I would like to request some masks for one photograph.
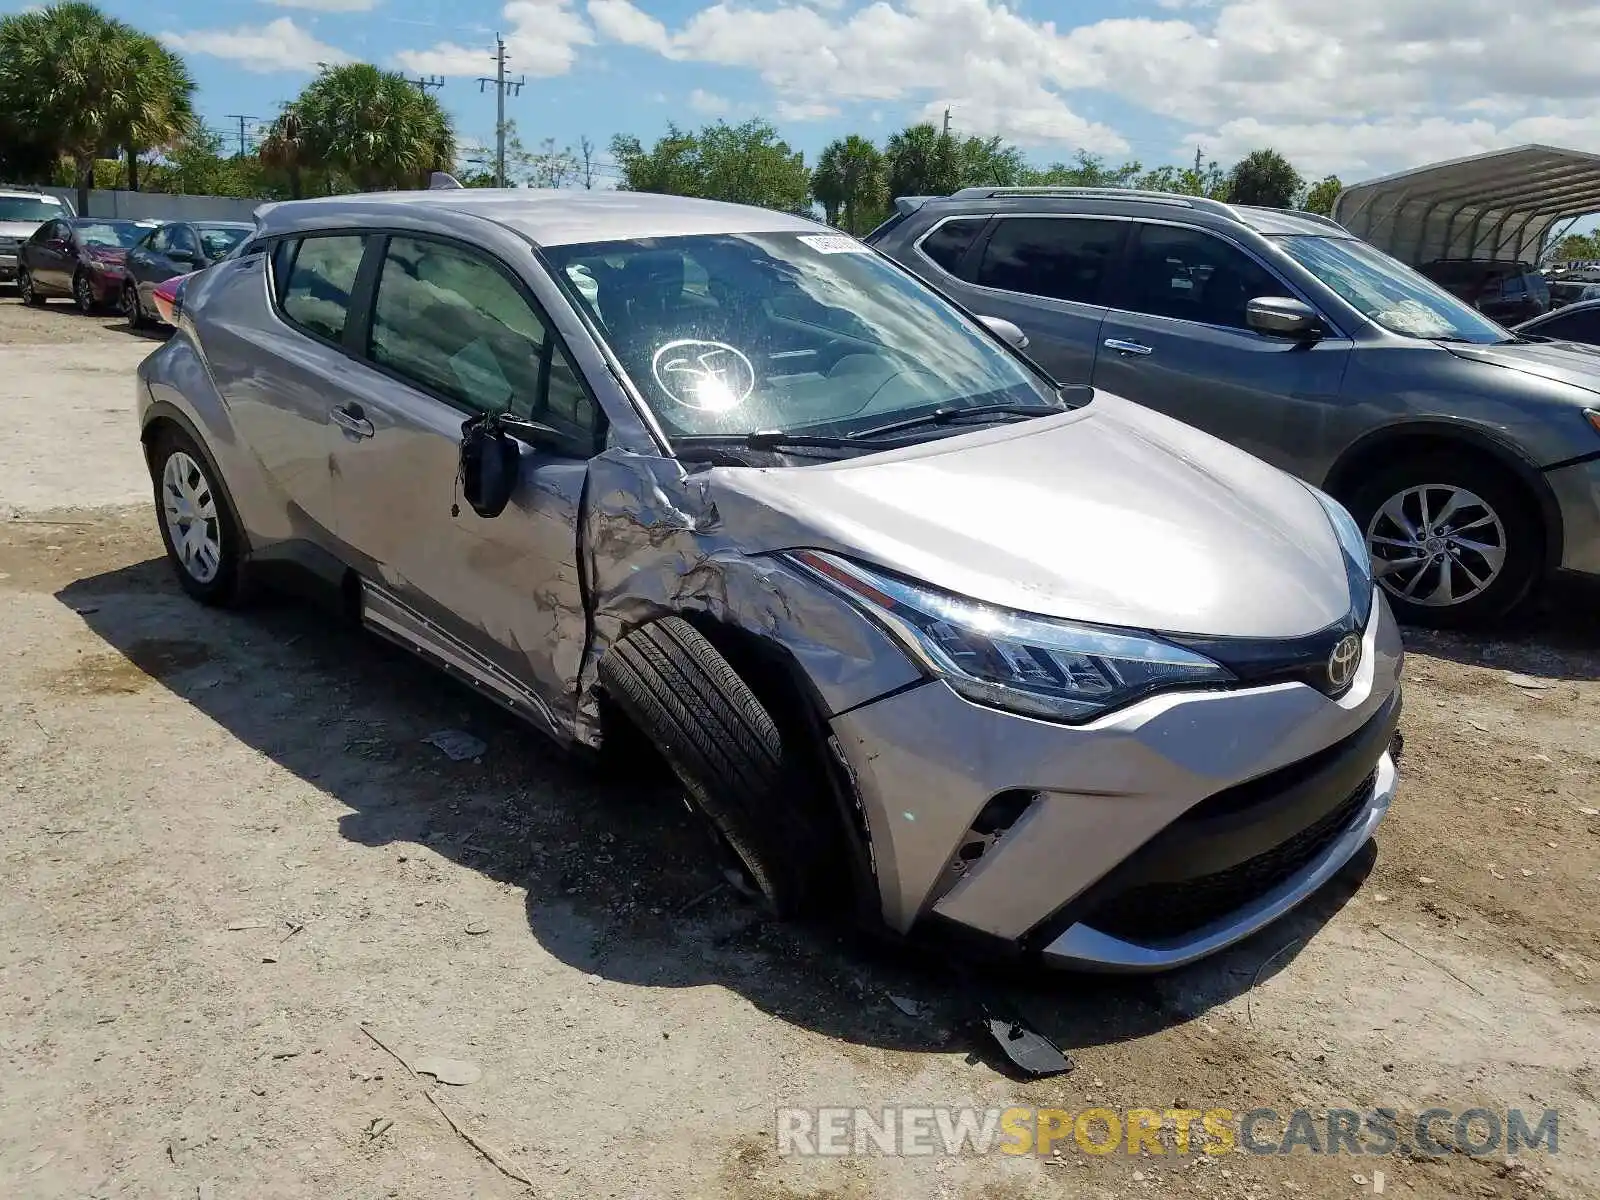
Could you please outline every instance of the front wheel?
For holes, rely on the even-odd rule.
[[[1440,453],[1385,465],[1363,480],[1351,497],[1350,510],[1365,534],[1375,573],[1401,623],[1447,627],[1475,626],[1503,616],[1527,596],[1541,571],[1545,536],[1536,504],[1519,482],[1499,465],[1473,454]]]
[[[131,327],[137,329],[145,328],[149,323],[149,319],[146,315],[139,299],[137,287],[130,281],[123,286],[120,302],[120,311]]]
[[[732,666],[702,634],[681,618],[669,617],[640,628],[612,648],[599,665],[600,680],[611,700],[658,750],[685,789],[695,809],[705,816],[767,910],[778,917],[824,906],[831,828],[807,791],[800,729],[780,730],[769,712]]]
[[[26,267],[19,269],[17,283],[20,301],[26,306],[43,307],[46,299],[38,293],[30,272]]]
[[[86,273],[80,271],[75,277],[73,283],[73,299],[80,313],[87,315],[94,315],[98,307],[91,283]]]

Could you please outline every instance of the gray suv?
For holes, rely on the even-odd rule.
[[[1011,321],[1027,335],[1031,357],[1062,383],[1091,384],[1203,428],[1325,489],[1349,506],[1367,540],[1377,572],[1402,621],[1458,625],[1503,615],[1557,568],[1600,577],[1600,357],[1593,348],[1522,339],[1328,219],[1304,213],[1235,206],[1201,198],[1114,190],[973,188],[945,197],[900,199],[894,216],[866,239],[968,309]]]

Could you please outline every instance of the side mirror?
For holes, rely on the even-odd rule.
[[[1016,325],[1008,320],[992,316],[979,316],[978,320],[992,332],[1018,351],[1026,350],[1029,344],[1028,336]]]
[[[1257,297],[1246,304],[1246,322],[1249,328],[1261,333],[1300,340],[1314,340],[1322,336],[1324,331],[1318,313],[1300,300],[1283,297]]]
[[[59,253],[67,251],[68,247],[68,243],[65,239],[57,238],[50,238],[44,243],[46,249]]]
[[[196,261],[196,255],[190,250],[174,248],[167,252],[167,257],[173,262],[193,265]]]
[[[520,478],[521,442],[537,446],[559,444],[563,436],[552,427],[495,410],[471,418],[463,424],[459,471],[462,496],[479,516],[489,518],[497,517],[510,502]]]

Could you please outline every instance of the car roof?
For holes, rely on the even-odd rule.
[[[1600,309],[1600,299],[1591,299],[1576,302],[1554,309],[1525,321],[1514,327],[1514,329],[1535,328],[1556,317]]]
[[[0,187],[0,196],[8,198],[26,198],[39,199],[49,203],[61,205],[62,201],[51,194],[25,188],[17,189]]]
[[[1168,219],[1181,212],[1200,219],[1202,224],[1240,225],[1264,235],[1299,234],[1341,238],[1354,237],[1345,228],[1326,216],[1302,211],[1229,204],[1210,198],[1179,193],[1110,187],[1039,186],[1035,187],[969,187],[947,196],[910,196],[895,198],[895,209],[906,218],[925,209],[928,215],[952,212],[964,214],[1024,215],[1031,210],[1047,212],[1063,208],[1074,213],[1123,216],[1133,213]]]
[[[402,212],[414,217],[419,210],[434,210],[443,219],[461,215],[493,221],[520,233],[542,246],[700,234],[805,231],[814,232],[823,227],[815,220],[756,207],[695,198],[638,192],[561,189],[485,189],[465,188],[362,194],[269,204],[256,211],[263,235],[326,226],[379,225]]]

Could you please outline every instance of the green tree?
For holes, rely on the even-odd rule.
[[[1029,171],[1024,182],[1031,186],[1122,188],[1134,186],[1144,168],[1136,161],[1110,167],[1102,156],[1079,150],[1072,163],[1056,162],[1044,169]],[[1157,182],[1157,190],[1170,190],[1162,187]]]
[[[0,18],[0,110],[11,133],[36,157],[71,158],[80,211],[87,210],[88,191],[94,184],[95,163],[106,151],[121,149],[129,154],[129,183],[137,186],[137,155],[170,143],[182,136],[193,120],[192,99],[194,84],[182,62],[149,37],[82,0],[68,0],[42,9]]]
[[[1580,262],[1600,260],[1600,231],[1587,234],[1568,234],[1553,244],[1543,257],[1552,262]]]
[[[891,198],[915,195],[946,195],[958,190],[961,184],[960,150],[954,138],[929,122],[908,127],[890,136],[886,144],[884,155],[888,193]]]
[[[956,150],[958,169],[957,187],[981,186],[996,187],[1022,186],[1028,182],[1031,173],[1022,151],[1016,146],[1006,143],[998,135],[986,138],[970,136],[957,143]]]
[[[1282,154],[1270,149],[1261,149],[1252,152],[1233,167],[1228,178],[1228,199],[1233,203],[1263,207],[1290,208],[1302,187],[1302,178]]]
[[[343,172],[362,192],[424,186],[431,171],[452,169],[457,154],[451,122],[435,98],[409,83],[403,75],[360,62],[324,69],[290,105],[298,120],[306,161],[325,171]]]
[[[859,135],[853,135],[832,142],[823,150],[811,178],[811,192],[816,201],[823,206],[827,221],[859,236],[875,225],[885,206],[884,156],[871,141]]]
[[[767,121],[755,119],[734,126],[720,121],[693,133],[669,124],[667,133],[647,152],[637,138],[623,134],[612,138],[611,149],[622,173],[622,189],[694,196],[803,213],[810,203],[810,176],[801,154],[779,139],[775,128]]]
[[[303,125],[299,111],[292,105],[287,105],[272,123],[259,148],[259,157],[266,166],[282,172],[287,177],[291,199],[303,199],[304,191],[302,171],[310,161]]]
[[[558,149],[554,138],[545,138],[537,151],[523,153],[519,178],[532,188],[562,188],[577,183],[579,176],[579,164],[576,156],[570,147]]]
[[[1342,181],[1335,175],[1330,175],[1318,181],[1310,187],[1301,206],[1303,210],[1331,217],[1334,204],[1343,188]]]

